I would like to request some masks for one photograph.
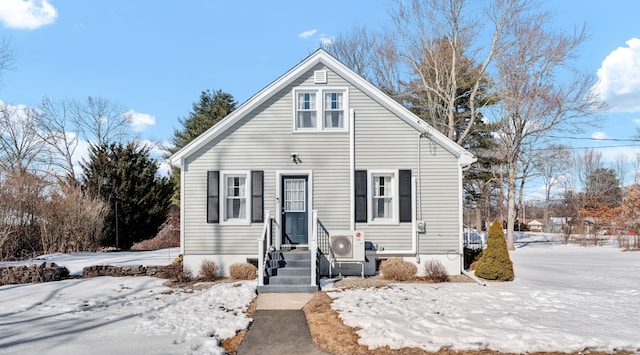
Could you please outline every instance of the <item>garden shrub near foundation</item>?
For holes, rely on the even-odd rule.
[[[496,219],[492,224],[489,230],[487,242],[487,247],[478,261],[475,266],[475,275],[484,279],[502,281],[512,281],[514,278],[513,264],[510,258],[501,224]]]
[[[412,280],[415,276],[417,272],[417,268],[415,264],[405,261],[400,258],[392,258],[382,262],[380,266],[380,270],[382,274],[383,278],[391,280],[400,281],[405,281]]]
[[[241,280],[254,280],[257,276],[257,270],[255,266],[249,263],[235,263],[229,266],[229,271],[230,277],[234,279]]]
[[[214,281],[219,278],[219,268],[217,264],[212,260],[203,260],[200,266],[200,271],[199,276],[205,281]]]

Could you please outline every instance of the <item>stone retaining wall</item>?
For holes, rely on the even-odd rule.
[[[128,276],[148,276],[162,278],[172,278],[176,277],[176,273],[181,271],[180,265],[152,266],[144,266],[140,265],[130,266],[121,266],[99,265],[94,266],[88,266],[83,269],[82,277],[85,278],[103,276],[121,277]]]
[[[69,277],[69,270],[65,267],[58,266],[52,262],[47,262],[40,265],[34,264],[27,266],[13,266],[0,268],[0,286],[4,285],[13,284],[35,283],[55,281],[59,281]]]
[[[58,281],[74,277],[69,275],[69,271],[66,267],[58,266],[52,262],[47,262],[40,265],[34,264],[27,266],[13,266],[0,268],[0,286],[12,284],[39,283],[43,282]],[[86,278],[102,276],[122,277],[129,276],[148,276],[168,279],[177,277],[182,271],[181,265],[151,266],[122,266],[96,265],[83,268],[82,278]]]

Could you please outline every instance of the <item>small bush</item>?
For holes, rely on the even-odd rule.
[[[439,260],[431,259],[425,263],[425,275],[427,279],[431,281],[436,283],[445,282],[449,281],[449,277],[444,266]]]
[[[193,277],[192,271],[189,267],[182,264],[174,264],[168,266],[167,275],[168,278],[173,280],[177,282],[188,282],[192,281]]]
[[[254,280],[257,275],[257,270],[255,266],[249,263],[235,263],[230,265],[229,269],[230,277],[234,279],[241,280]]]
[[[509,255],[502,227],[496,219],[492,224],[489,230],[487,242],[487,247],[478,261],[475,266],[475,275],[488,280],[511,281],[514,279],[514,274],[513,265]]]
[[[219,276],[219,270],[220,272],[218,265],[214,261],[210,260],[203,260],[200,266],[200,272],[199,274],[202,279],[206,281],[212,281],[216,280]]]
[[[383,278],[391,280],[400,281],[406,281],[410,280],[414,278],[417,272],[417,267],[413,263],[407,262],[400,258],[392,258],[381,262],[380,268]]]

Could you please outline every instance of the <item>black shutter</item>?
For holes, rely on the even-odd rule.
[[[264,222],[264,210],[263,206],[264,202],[263,190],[264,184],[264,171],[251,171],[251,178],[252,182],[251,197],[252,207],[251,222],[260,223]]]
[[[356,170],[354,179],[355,179],[354,183],[355,187],[354,195],[355,201],[355,222],[367,222],[367,170]]]
[[[411,194],[412,190],[411,177],[411,170],[399,170],[399,222],[412,222],[412,207]]]
[[[207,174],[207,223],[219,223],[219,171],[208,171]]]

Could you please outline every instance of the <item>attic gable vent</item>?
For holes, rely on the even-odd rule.
[[[326,84],[327,82],[327,71],[323,70],[316,70],[318,71],[314,71],[314,83],[319,84]]]

